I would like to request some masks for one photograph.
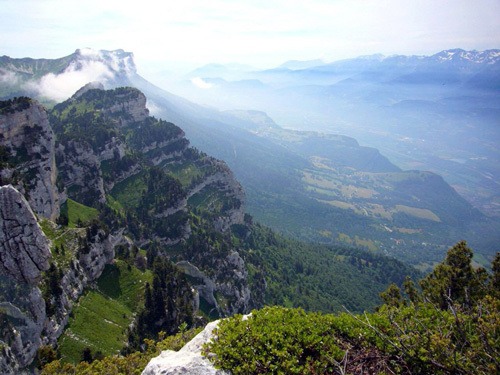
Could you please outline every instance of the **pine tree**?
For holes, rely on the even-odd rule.
[[[385,302],[384,303],[390,306],[394,306],[397,307],[403,304],[403,299],[399,288],[396,284],[392,283],[388,288],[387,290],[381,293],[380,294],[381,299]]]
[[[93,357],[91,351],[92,350],[88,347],[85,347],[82,352],[81,358],[81,362],[85,362],[90,363],[93,361]]]
[[[493,274],[489,285],[490,293],[498,298],[500,298],[500,252],[497,252],[495,257],[492,262],[492,270]]]
[[[421,298],[418,289],[416,288],[415,284],[411,278],[407,276],[403,284],[404,290],[406,295],[407,295],[411,302],[416,303],[421,301]]]
[[[472,251],[467,245],[465,241],[461,241],[448,250],[445,261],[437,266],[434,271],[420,282],[423,292],[424,298],[433,303],[443,310],[448,308],[451,303],[457,303],[469,309],[473,304],[473,300],[481,297],[484,292],[482,281],[482,271],[474,271],[472,264]]]

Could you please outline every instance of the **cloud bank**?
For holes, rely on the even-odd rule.
[[[86,48],[76,51],[76,57],[63,72],[58,74],[51,73],[44,75],[40,80],[28,82],[23,84],[23,88],[33,93],[33,95],[43,97],[57,101],[62,101],[70,97],[79,89],[90,82],[98,81],[106,85],[115,78],[117,74],[128,76],[136,72],[136,68],[133,59],[133,55],[122,50],[110,51],[98,51]],[[7,82],[14,86],[18,77],[14,72],[10,71],[0,72],[0,82]]]
[[[209,89],[213,87],[213,84],[210,83],[205,81],[201,78],[200,77],[196,77],[191,79],[191,83],[197,87],[203,89]]]
[[[50,73],[44,76],[39,81],[26,83],[25,87],[31,91],[33,91],[38,95],[57,101],[63,101],[70,97],[80,88],[89,82],[96,81],[105,82],[114,77],[114,73],[102,62],[94,61],[83,62],[79,67],[77,64],[72,64],[61,74],[57,74]]]

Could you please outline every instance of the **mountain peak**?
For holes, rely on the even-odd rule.
[[[73,61],[89,61],[103,64],[110,70],[117,73],[125,73],[126,75],[135,74],[137,71],[134,60],[134,56],[132,52],[127,52],[122,49],[112,50],[113,51],[103,50],[95,50],[91,48],[84,48],[75,50]]]
[[[429,57],[436,60],[441,62],[448,61],[466,61],[479,64],[487,64],[489,65],[497,63],[500,59],[500,49],[495,49],[480,51],[474,50],[468,51],[461,49],[458,48],[445,50],[433,55]]]
[[[315,59],[313,60],[291,60],[287,61],[279,66],[278,68],[288,69],[293,70],[307,69],[308,68],[324,65],[325,63],[323,60],[319,59]]]
[[[21,90],[29,92],[30,96],[58,102],[67,99],[77,90],[89,82],[100,82],[107,88],[129,85],[129,78],[137,74],[133,53],[119,49],[111,51],[103,50],[96,50],[89,48],[77,49],[73,54],[54,60],[40,59],[14,59],[6,57],[0,59],[0,68],[4,72],[3,81],[6,93],[12,92],[12,95]]]

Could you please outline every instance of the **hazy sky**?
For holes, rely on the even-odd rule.
[[[100,0],[0,0],[0,54],[15,57],[55,58],[68,55],[78,48],[90,47],[96,49],[122,49],[133,52],[140,73],[172,68],[178,65],[189,68],[212,62],[222,63],[237,62],[262,67],[274,67],[289,59],[303,60],[321,58],[327,61],[375,53],[392,54],[432,54],[450,48],[479,49],[500,48],[500,0],[313,0],[305,1],[283,0],[175,0],[154,1]]]

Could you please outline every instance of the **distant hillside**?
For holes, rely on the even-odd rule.
[[[379,55],[365,56],[292,70],[283,67],[243,74],[229,82],[206,89],[184,87],[177,91],[197,102],[227,110],[247,108],[265,112],[279,124],[288,128],[348,135],[355,138],[362,144],[377,148],[394,163],[403,169],[415,169],[428,170],[441,175],[471,203],[489,216],[500,216],[498,208],[500,172],[500,156],[496,145],[500,138],[498,132],[500,76],[499,50],[469,51],[450,49],[428,56]],[[237,89],[238,83],[248,79],[258,79],[263,85],[258,88],[248,88],[242,85]]]

